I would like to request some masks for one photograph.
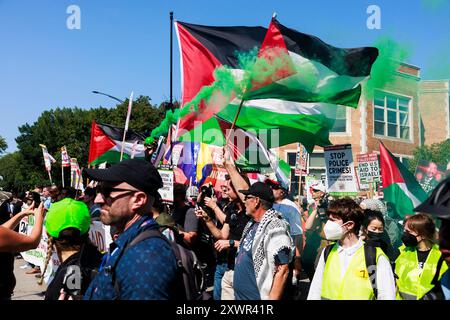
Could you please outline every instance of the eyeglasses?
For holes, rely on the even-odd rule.
[[[255,198],[257,197],[253,196],[246,195],[244,199],[244,200],[253,199],[251,198]]]
[[[105,199],[114,199],[110,196],[113,191],[129,191],[121,195],[124,195],[128,193],[137,192],[138,192],[138,190],[134,190],[121,188],[117,188],[103,185],[102,184],[98,184],[96,188],[96,192],[97,194],[101,194]]]

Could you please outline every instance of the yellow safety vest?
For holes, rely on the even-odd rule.
[[[436,273],[437,266],[439,259],[441,256],[438,245],[434,244],[423,266],[423,270],[419,269],[417,250],[415,247],[405,247],[404,245],[399,248],[400,254],[396,261],[396,265],[395,272],[398,277],[397,283],[399,290],[397,297],[400,300],[419,300],[435,286],[431,283]],[[439,280],[448,268],[447,264],[444,262],[441,267]]]
[[[364,250],[364,246],[358,249],[353,256],[345,273],[343,278],[341,278],[341,269],[339,256],[337,252],[338,245],[336,243],[331,250],[325,265],[322,283],[322,299],[333,300],[372,300],[375,298],[373,290],[366,265]],[[381,249],[377,247],[376,250],[376,261],[378,262],[380,255],[386,256]]]

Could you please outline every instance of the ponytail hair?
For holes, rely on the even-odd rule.
[[[43,284],[44,276],[47,270],[49,262],[53,253],[53,248],[54,242],[53,237],[49,236],[48,235],[47,246],[47,250],[45,262],[43,272],[42,270],[41,276],[38,281],[37,283],[40,285],[42,285]]]

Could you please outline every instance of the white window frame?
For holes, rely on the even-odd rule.
[[[330,136],[351,136],[351,112],[353,108],[347,106],[343,106],[346,108],[346,119],[345,117],[346,123],[346,128],[344,132],[334,132],[330,130]]]
[[[376,90],[376,91],[372,100],[373,112],[373,119],[372,117],[373,125],[373,137],[389,140],[397,141],[401,142],[414,143],[413,118],[413,97],[397,93],[384,90]],[[409,121],[408,119],[409,133],[409,138],[407,139],[399,138],[401,125],[400,120],[400,113],[404,113],[397,108],[395,111],[397,119],[397,137],[392,137],[387,135],[388,126],[387,115],[388,107],[387,109],[386,103],[387,95],[391,95],[397,97],[396,103],[398,108],[398,98],[404,98],[409,100],[408,105],[408,113]],[[382,135],[375,133],[375,111],[376,107],[375,102],[375,96],[378,92],[384,95],[384,104],[383,108],[384,114],[384,122],[385,126],[384,131],[385,135]]]

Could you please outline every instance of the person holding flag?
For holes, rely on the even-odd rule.
[[[49,154],[46,146],[42,144],[40,144],[40,145],[42,149],[44,160],[45,168],[48,173],[49,177],[50,183],[53,184],[51,176],[51,164],[56,162],[56,160]]]
[[[64,167],[70,167],[70,158],[67,151],[66,146],[62,146],[61,149],[61,163],[62,181],[62,185],[63,189],[65,187],[64,175]]]

